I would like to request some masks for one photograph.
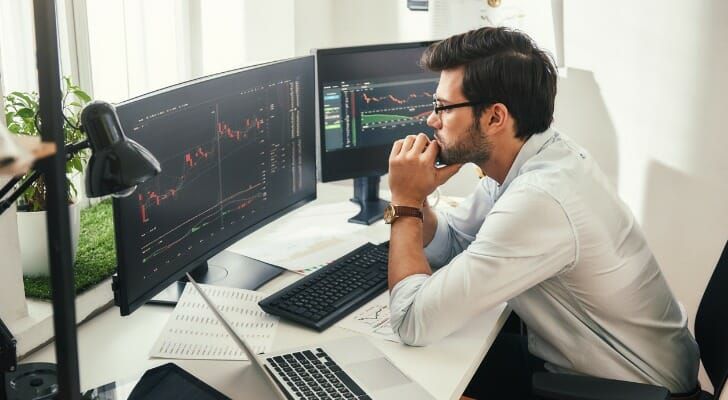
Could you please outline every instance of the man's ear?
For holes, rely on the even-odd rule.
[[[486,132],[490,135],[496,135],[507,130],[508,125],[511,121],[510,114],[507,107],[501,103],[495,103],[484,110],[481,116],[480,124],[482,128],[486,128]]]
[[[495,103],[490,107],[491,113],[489,124],[492,128],[502,128],[506,124],[509,117],[509,113],[507,108],[504,104],[500,103]]]
[[[506,106],[501,103],[495,103],[484,110],[481,115],[480,122],[481,127],[486,128],[487,132],[494,133],[503,131],[510,118],[510,115]]]

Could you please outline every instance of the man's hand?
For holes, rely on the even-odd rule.
[[[392,195],[392,202],[399,205],[421,208],[427,196],[451,177],[459,170],[462,164],[449,165],[441,168],[435,167],[435,161],[440,149],[437,141],[431,141],[424,133],[417,135],[410,135],[394,143],[389,160],[389,184]]]

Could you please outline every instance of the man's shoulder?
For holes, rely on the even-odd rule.
[[[512,183],[512,187],[522,187],[525,191],[529,187],[533,190],[543,191],[558,199],[563,199],[565,195],[578,190],[594,178],[590,171],[594,171],[595,166],[589,154],[583,149],[568,139],[562,138],[550,144],[523,164],[516,179]]]

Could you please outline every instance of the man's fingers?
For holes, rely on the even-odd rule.
[[[429,144],[430,140],[429,139],[425,134],[421,133],[417,135],[413,145],[412,150],[417,154],[422,153],[425,149],[425,147]]]
[[[403,141],[404,140],[400,139],[396,141],[395,141],[392,148],[390,155],[390,158],[392,158],[399,154],[400,150],[401,151],[403,145]]]
[[[438,186],[444,183],[448,180],[459,171],[463,164],[453,164],[443,167],[437,168],[436,171],[437,176]]]
[[[402,151],[408,151],[412,148],[415,141],[416,137],[415,135],[408,135],[404,140],[402,147]]]
[[[438,142],[434,140],[432,140],[427,147],[424,152],[427,157],[436,157],[439,152],[440,151]]]
[[[435,162],[440,150],[437,142],[433,140],[429,144],[425,150],[422,154],[422,160],[426,163],[434,166]]]

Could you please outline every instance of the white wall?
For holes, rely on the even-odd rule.
[[[564,7],[565,45],[567,76],[559,81],[555,125],[587,147],[592,152],[612,178],[621,196],[631,208],[644,229],[649,242],[676,296],[686,306],[692,322],[705,286],[728,235],[728,160],[725,156],[728,144],[725,126],[728,86],[728,2],[720,0],[689,2],[670,0],[629,1],[625,0],[610,1],[567,1]]]
[[[332,7],[334,0],[307,0],[304,2],[299,1],[295,2],[294,40],[295,56],[309,55],[312,48],[320,48],[333,47],[336,40],[335,38],[332,21],[333,17]]]
[[[419,40],[422,38],[410,39],[401,33],[400,9],[406,8],[406,2],[402,0],[369,0],[365,1],[353,0],[308,0],[295,2],[295,51],[296,55],[310,54],[310,49],[362,45],[368,44],[400,42],[408,40]]]

